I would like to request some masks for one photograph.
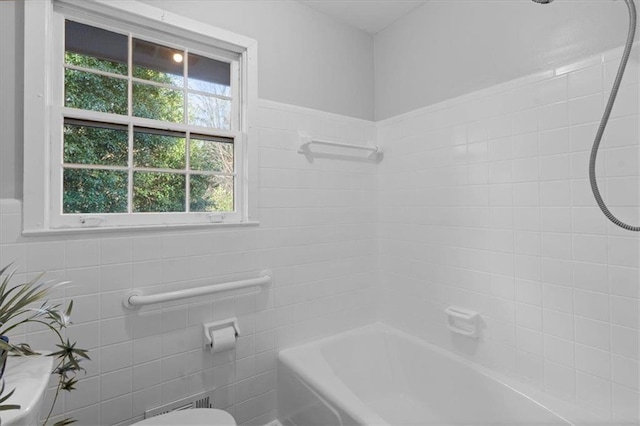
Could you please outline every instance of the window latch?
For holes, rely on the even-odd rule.
[[[225,216],[224,214],[219,213],[215,213],[213,214],[209,214],[208,217],[210,222],[213,223],[220,223],[224,222]]]
[[[101,224],[107,220],[104,216],[81,216],[79,219],[79,223],[80,223],[82,227],[97,227],[101,225]]]

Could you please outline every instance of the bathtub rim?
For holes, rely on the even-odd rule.
[[[357,422],[368,425],[391,426],[368,406],[356,395],[346,385],[335,373],[325,360],[319,346],[335,338],[339,338],[346,334],[340,333],[329,338],[324,338],[282,350],[277,355],[277,361],[288,367],[290,373],[303,382],[304,386],[319,394],[322,403],[329,406],[332,411],[338,409],[349,414]],[[314,365],[313,372],[309,372],[308,364]],[[363,330],[362,326],[354,330]]]
[[[300,379],[317,391],[322,397],[364,424],[390,425],[363,402],[335,373],[324,357],[321,347],[357,334],[376,332],[395,335],[425,350],[430,350],[439,355],[461,364],[490,380],[502,385],[526,398],[541,408],[566,422],[568,426],[592,425],[596,424],[611,426],[621,424],[564,400],[544,392],[521,380],[472,361],[461,355],[415,336],[386,323],[380,321],[344,331],[334,335],[325,337],[281,350],[277,356],[278,361],[283,363]],[[305,367],[310,361],[316,368],[315,372]]]

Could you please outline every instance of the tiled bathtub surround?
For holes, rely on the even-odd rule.
[[[59,296],[74,299],[75,305],[69,337],[91,350],[92,362],[86,364],[87,372],[73,393],[62,397],[55,413],[74,416],[82,425],[127,423],[141,418],[145,408],[150,408],[216,387],[214,405],[232,412],[239,424],[263,425],[275,418],[275,354],[283,347],[374,321],[376,270],[376,164],[323,159],[311,163],[297,151],[297,132],[355,143],[376,138],[374,123],[260,100],[259,145],[259,227],[186,231],[142,232],[127,234],[95,234],[85,237],[20,237],[21,221],[20,203],[10,200],[0,201],[0,258],[3,264],[13,261],[27,277],[47,270],[47,278],[72,281]],[[124,293],[133,287],[159,291],[255,276],[264,268],[274,272],[272,289],[262,292],[239,292],[150,306],[132,313],[121,306]],[[237,315],[242,333],[234,353],[213,356],[202,350],[202,323]],[[48,347],[52,342],[49,335],[32,329],[24,338],[36,348]]]
[[[639,240],[636,234],[615,228],[601,215],[591,195],[587,171],[589,151],[622,51],[615,51],[560,69],[493,87],[378,123],[380,144],[385,148],[385,159],[378,168],[381,304],[382,319],[488,366],[520,376],[539,388],[602,414],[620,420],[638,420],[638,354]],[[615,213],[633,224],[639,224],[638,113],[638,54],[631,59],[597,162],[601,190]],[[452,304],[479,311],[483,318],[481,338],[476,342],[449,334],[443,309]]]
[[[627,420],[638,419],[638,361],[639,240],[636,235],[612,227],[599,212],[590,193],[587,175],[589,148],[618,63],[619,51],[567,67],[487,89],[378,123],[374,123],[260,100],[259,145],[259,227],[76,236],[20,237],[21,213],[18,201],[0,200],[0,262],[14,261],[26,277],[48,270],[47,278],[72,280],[60,296],[76,300],[70,337],[91,350],[92,359],[77,391],[62,398],[55,414],[75,416],[81,424],[124,424],[141,418],[144,409],[216,387],[215,407],[228,409],[240,423],[262,425],[275,418],[275,355],[280,348],[381,319],[481,363],[525,379],[541,389],[606,416]],[[597,164],[601,187],[615,213],[634,224],[639,223],[638,122],[638,55],[632,58]],[[122,295],[133,286],[158,290],[253,276],[266,267],[274,271],[273,289],[262,293],[237,293],[148,307],[132,313],[122,309]],[[381,164],[318,158],[312,163],[297,152],[297,131],[353,143],[377,138],[386,153]],[[202,350],[201,323],[238,315],[243,334],[233,355],[212,356]],[[481,338],[477,343],[450,336],[442,309],[452,304],[479,311],[483,317]],[[31,329],[24,337],[37,348],[52,344],[48,334]]]

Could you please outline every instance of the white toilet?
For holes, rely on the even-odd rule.
[[[31,426],[37,424],[43,401],[44,391],[49,381],[53,365],[53,358],[48,356],[31,356],[27,357],[10,357],[7,361],[7,368],[4,376],[5,386],[9,389],[15,389],[14,393],[6,403],[21,405],[20,410],[11,410],[3,411],[0,420],[3,426]],[[237,424],[230,414],[222,410],[209,408],[198,408],[175,411],[149,418],[134,424],[141,426],[236,426]]]
[[[237,426],[234,418],[228,413],[224,411],[216,409],[198,408],[200,409],[191,409],[176,411],[150,418],[133,424],[132,426]]]

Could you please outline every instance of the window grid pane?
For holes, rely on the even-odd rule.
[[[63,213],[71,214],[78,213],[122,213],[127,212],[128,196],[127,184],[128,178],[127,172],[110,170],[82,169],[65,168],[63,175]]]
[[[190,140],[189,133],[81,120],[65,119],[63,143],[64,163],[77,166],[63,169],[63,213],[98,213],[201,212],[234,211],[234,177],[233,138],[199,134]],[[65,106],[82,110],[102,112],[229,131],[232,127],[231,64],[180,50],[67,20],[65,52]],[[84,46],[80,41],[69,38],[83,32],[91,33],[93,40],[119,40],[118,49],[97,45]],[[126,167],[126,170],[114,170],[112,166]],[[122,50],[122,40],[126,41],[126,49]],[[94,202],[91,197],[103,200]]]

